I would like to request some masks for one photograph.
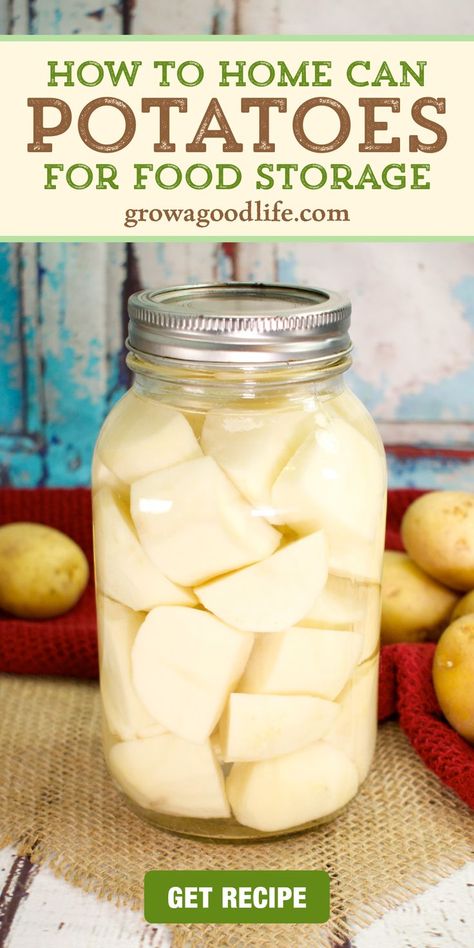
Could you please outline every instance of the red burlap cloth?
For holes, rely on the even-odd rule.
[[[87,590],[76,607],[66,615],[50,621],[19,620],[0,614],[0,671],[17,674],[69,676],[83,678],[95,678],[98,673],[93,577],[90,492],[85,489],[49,489],[27,490],[2,488],[0,492],[0,524],[18,520],[43,522],[66,532],[82,547],[88,557],[91,568],[91,577]],[[398,713],[401,726],[426,765],[474,809],[474,748],[453,731],[446,723],[441,712],[432,686],[431,673],[434,644],[401,644],[382,647],[379,688],[379,721]],[[420,492],[411,490],[389,491],[386,546],[391,549],[401,549],[399,526],[404,510]]]

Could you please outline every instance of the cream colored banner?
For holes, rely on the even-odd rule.
[[[1,118],[1,239],[58,237],[144,239],[352,238],[357,237],[470,237],[473,233],[474,191],[473,182],[474,126],[470,101],[473,43],[467,40],[404,40],[246,39],[157,38],[57,40],[48,37],[37,40],[4,40],[0,46]]]

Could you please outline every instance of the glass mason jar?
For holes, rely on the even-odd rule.
[[[370,769],[375,743],[380,610],[380,580],[385,528],[386,476],[383,446],[369,414],[344,384],[344,373],[350,365],[350,303],[336,293],[290,286],[232,283],[182,287],[136,294],[130,298],[129,365],[135,377],[132,389],[114,406],[99,435],[93,463],[93,497],[97,595],[105,753],[112,777],[137,812],[160,826],[182,833],[221,838],[252,838],[293,832],[334,818],[354,796]]]

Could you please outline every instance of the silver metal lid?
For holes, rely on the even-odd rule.
[[[131,350],[144,356],[208,363],[263,364],[328,361],[343,357],[352,349],[349,333],[351,306],[349,299],[333,291],[289,285],[231,282],[176,286],[166,289],[140,291],[129,298],[129,337],[127,342]]]

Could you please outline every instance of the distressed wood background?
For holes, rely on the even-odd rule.
[[[353,299],[354,366],[350,383],[376,417],[388,447],[391,486],[474,486],[474,245],[387,243],[333,244],[74,244],[0,245],[0,480],[17,485],[87,485],[92,447],[103,416],[129,383],[122,350],[126,327],[126,298],[136,287],[221,278],[276,280],[317,284],[347,290]],[[270,0],[127,0],[123,3],[95,0],[0,0],[0,32],[9,33],[393,33],[473,33],[473,3],[457,0],[448,5],[438,0],[365,1],[355,5],[352,0]]]

